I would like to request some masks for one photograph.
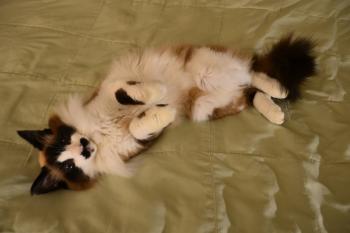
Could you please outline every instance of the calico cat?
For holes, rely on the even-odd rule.
[[[90,98],[86,99],[79,96],[74,96],[57,108],[50,120],[48,129],[18,131],[19,135],[39,150],[39,162],[42,170],[31,187],[31,194],[42,194],[62,188],[80,190],[91,187],[100,174],[111,173],[126,176],[131,174],[128,161],[151,144],[167,126],[185,117],[198,122],[216,119],[237,113],[252,105],[273,123],[282,124],[284,120],[284,114],[280,107],[274,103],[271,97],[294,102],[299,96],[300,85],[315,72],[315,60],[312,54],[313,44],[309,39],[288,37],[279,40],[267,53],[261,55],[245,56],[232,49],[218,46],[182,46],[154,49],[147,49],[140,53],[131,53],[122,57],[113,64],[111,70]]]

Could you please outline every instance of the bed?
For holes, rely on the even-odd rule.
[[[108,233],[120,232],[137,233],[247,233],[264,232],[343,233],[350,232],[350,157],[350,1],[290,0],[286,1],[232,0],[45,0],[1,0],[0,8],[0,232],[33,233],[55,232]],[[241,48],[247,52],[260,51],[293,30],[297,36],[310,37],[318,43],[316,49],[318,73],[305,84],[300,101],[288,107],[288,120],[281,126],[269,123],[254,109],[247,110],[238,115],[207,123],[185,123],[167,131],[153,147],[144,153],[144,162],[134,177],[104,176],[93,189],[83,192],[61,191],[39,196],[30,196],[30,187],[38,172],[37,151],[16,135],[16,130],[45,128],[54,105],[72,93],[87,93],[92,91],[104,76],[112,60],[132,49],[176,43],[217,44]]]

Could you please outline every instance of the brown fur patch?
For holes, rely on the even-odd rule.
[[[193,56],[194,50],[195,52],[195,47],[190,45],[182,45],[173,48],[173,52],[174,52],[176,56],[182,60],[183,60],[183,66],[185,67],[188,62],[190,61]]]
[[[96,182],[96,180],[91,178],[87,181],[83,182],[73,182],[75,183],[68,181],[66,181],[69,188],[70,189],[78,191],[81,190],[85,190],[91,188]]]
[[[41,150],[38,155],[38,159],[40,167],[44,167],[47,163],[45,155]]]
[[[138,81],[127,81],[126,83],[129,85],[136,85],[142,83]]]
[[[240,112],[248,106],[247,103],[245,95],[241,95],[243,96],[237,100],[238,101],[232,102],[227,106],[220,108],[215,108],[211,117],[212,120],[219,119],[224,117],[230,115],[238,114]]]
[[[192,112],[193,106],[196,100],[201,96],[205,95],[205,92],[201,90],[197,87],[194,87],[189,90],[187,99],[184,105],[185,113],[187,117],[191,119],[192,117]]]
[[[59,116],[57,115],[53,115],[49,118],[49,122],[48,124],[50,128],[53,131],[54,135],[56,131],[59,126],[63,125],[63,123]]]

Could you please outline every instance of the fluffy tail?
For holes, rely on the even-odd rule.
[[[286,100],[295,101],[300,97],[300,88],[303,82],[309,77],[315,74],[316,67],[315,62],[315,58],[313,54],[314,43],[310,40],[305,38],[295,38],[291,35],[283,38],[277,43],[265,54],[255,54],[252,60],[251,69],[256,72],[262,72],[273,78],[278,80],[289,93]]]

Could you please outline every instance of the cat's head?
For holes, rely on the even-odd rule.
[[[17,131],[20,136],[40,151],[39,154],[39,163],[41,167],[40,173],[33,183],[31,189],[31,194],[33,195],[46,193],[60,189],[84,190],[92,186],[95,181],[94,177],[96,173],[95,159],[96,155],[97,147],[92,140],[81,134],[73,127],[63,123],[58,116],[52,116],[49,121],[49,128],[41,130],[27,130]]]

